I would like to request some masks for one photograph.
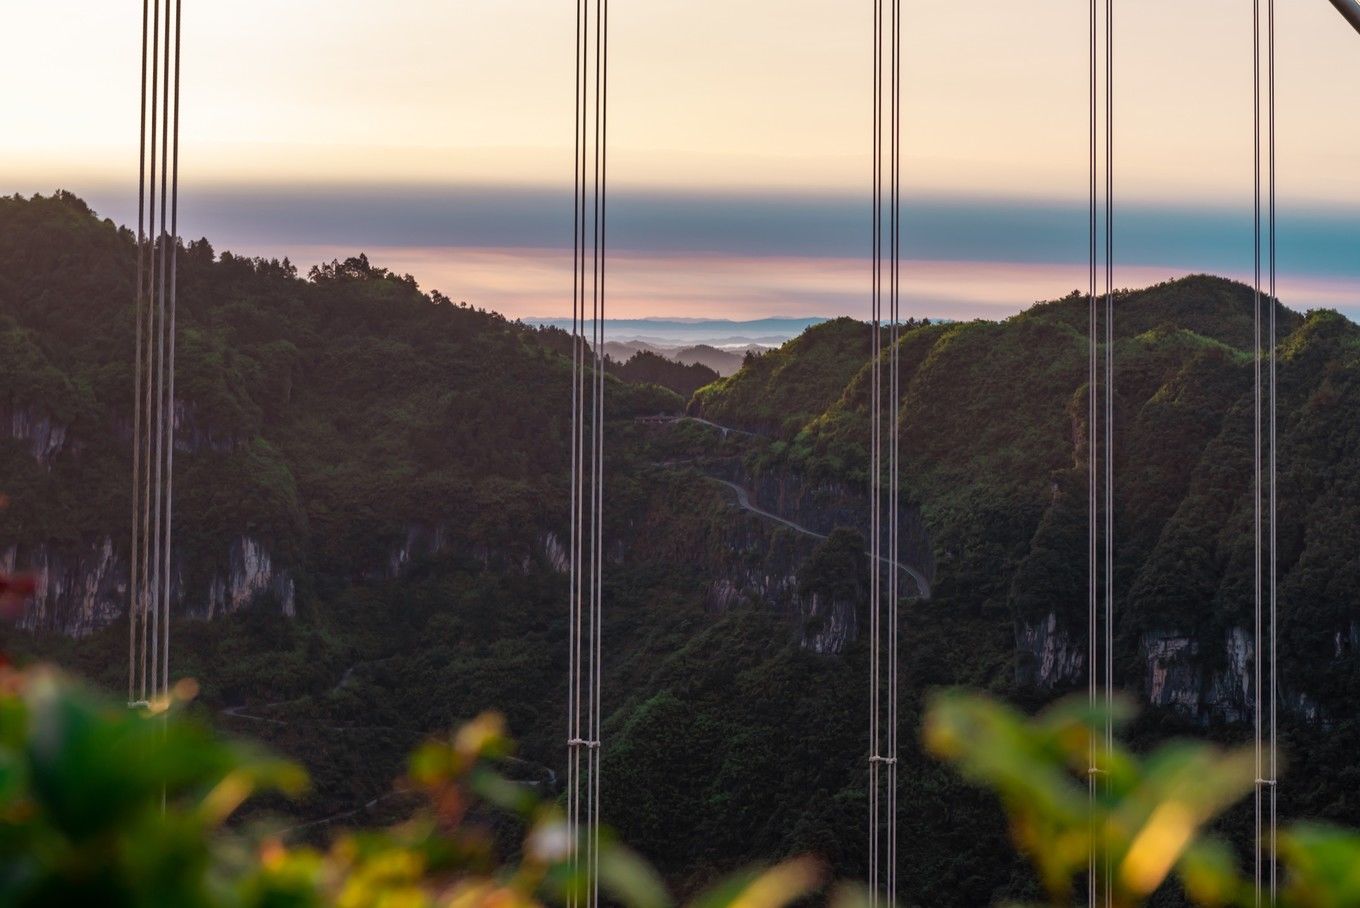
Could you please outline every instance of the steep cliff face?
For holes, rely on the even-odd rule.
[[[37,578],[37,593],[19,622],[25,629],[83,637],[126,616],[130,572],[127,557],[110,535],[96,535],[80,542],[33,541],[13,542],[0,551],[0,568],[33,573]],[[185,591],[185,565],[177,552],[172,558],[171,607],[187,616],[207,618],[232,612],[272,595],[286,615],[294,613],[295,585],[290,571],[279,569],[267,548],[258,540],[241,534],[228,543],[223,566],[212,570],[207,584]],[[82,443],[69,427],[35,407],[15,406],[0,411],[0,429],[23,444],[27,454],[48,471],[62,455],[82,457]],[[174,408],[176,450],[189,455],[231,452],[244,443],[243,439],[214,428],[201,417],[193,403],[180,399]],[[113,420],[112,434],[130,445],[132,431],[126,420]]]
[[[546,532],[540,536],[540,546],[544,558],[552,570],[560,574],[565,574],[569,572],[570,566],[569,554],[560,537],[554,532]]]
[[[1174,630],[1144,633],[1139,648],[1144,670],[1143,689],[1149,704],[1160,707],[1167,707],[1202,721],[1242,722],[1254,714],[1253,639],[1245,628],[1231,628],[1223,642],[1223,668],[1211,671],[1204,667],[1212,660],[1206,659],[1197,640]]]
[[[227,569],[224,573],[214,573],[209,583],[206,599],[206,611],[199,612],[204,617],[210,619],[218,615],[231,613],[271,596],[284,614],[291,617],[295,612],[295,583],[290,572],[276,569],[269,552],[256,540],[243,535],[233,540],[229,549]]]
[[[381,569],[371,572],[375,576],[384,579],[394,579],[402,576],[414,561],[438,555],[445,550],[448,542],[448,531],[445,525],[414,522],[405,526],[405,536],[402,542],[390,550]]]
[[[73,546],[58,547],[45,544],[31,547],[14,544],[0,551],[0,572],[20,571],[35,574],[37,581],[36,593],[20,619],[19,625],[27,630],[62,633],[79,638],[118,620],[126,611],[128,577],[126,561],[117,554],[112,538],[101,537]]]
[[[1141,634],[1137,649],[1140,677],[1115,679],[1121,687],[1141,689],[1149,705],[1171,709],[1202,721],[1239,722],[1251,716],[1253,707],[1253,638],[1245,628],[1233,628],[1225,635],[1219,653],[1207,653],[1195,637],[1175,629],[1152,630]],[[1052,691],[1085,683],[1088,651],[1085,628],[1077,635],[1051,612],[1037,621],[1022,621],[1017,624],[1017,678],[1022,684]]]
[[[1017,679],[1020,683],[1048,690],[1076,684],[1084,678],[1087,653],[1085,638],[1076,641],[1066,627],[1060,624],[1055,613],[1051,612],[1036,621],[1018,621],[1016,627]]]
[[[814,480],[792,467],[762,472],[752,478],[737,472],[738,479],[750,483],[753,501],[768,510],[824,535],[842,527],[854,529],[867,538],[870,530],[869,521],[871,510],[867,489],[855,487],[836,480]],[[908,502],[899,507],[898,521],[901,561],[917,570],[933,585],[936,578],[935,555],[930,535],[919,509]]]
[[[1145,631],[1137,641],[1136,675],[1115,678],[1118,687],[1139,692],[1149,705],[1170,710],[1205,725],[1250,722],[1255,714],[1255,649],[1252,631],[1242,627],[1231,627],[1211,652],[1195,636],[1173,628]],[[1052,612],[1045,619],[1017,624],[1017,681],[1049,692],[1085,683],[1087,654],[1085,635],[1074,635]],[[1309,722],[1329,723],[1330,718],[1309,694],[1290,688],[1287,677],[1281,681],[1279,708],[1287,715]],[[1333,634],[1333,651],[1319,654],[1319,660],[1337,662],[1349,657],[1360,635],[1360,628],[1354,623]]]
[[[804,648],[820,654],[837,654],[858,636],[858,616],[866,606],[861,583],[851,583],[845,591],[807,589],[805,567],[818,549],[819,540],[770,523],[750,514],[729,511],[726,550],[705,567],[708,578],[705,594],[706,605],[717,612],[742,607],[771,607],[791,618]]]
[[[50,469],[55,460],[68,445],[68,427],[35,407],[27,406],[10,407],[0,407],[0,430],[5,431],[8,437],[22,442],[30,455],[44,467]]]
[[[692,577],[707,608],[718,613],[743,608],[772,609],[787,618],[802,647],[818,654],[838,654],[857,638],[867,606],[867,572],[863,538],[853,531],[804,532],[750,509],[750,505],[789,521],[794,516],[778,512],[774,500],[759,499],[748,475],[734,462],[705,462],[703,471],[668,465],[655,475],[648,505],[621,536],[624,564],[667,565]],[[784,485],[790,501],[799,498],[792,479]]]
[[[809,590],[804,587],[802,575],[807,556],[790,558],[788,554],[778,552],[779,546],[773,544],[767,547],[758,545],[742,554],[734,549],[735,561],[720,567],[716,577],[707,586],[705,601],[709,608],[719,612],[741,607],[771,607],[788,616],[795,627],[801,648],[822,655],[837,655],[858,638],[860,627],[859,617],[867,607],[867,595],[861,587],[848,595]]]
[[[37,579],[37,590],[19,622],[24,629],[82,637],[125,619],[129,593],[129,569],[125,552],[119,550],[111,537],[103,536],[76,544],[11,545],[0,551],[0,570],[32,573]],[[206,585],[186,590],[184,563],[179,556],[172,557],[171,609],[189,617],[209,619],[272,598],[286,615],[294,614],[295,583],[290,571],[278,569],[266,547],[251,537],[239,536],[229,544],[224,568],[212,571]]]

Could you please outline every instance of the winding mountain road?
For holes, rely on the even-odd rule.
[[[804,535],[819,539],[826,540],[828,536],[801,525],[761,508],[753,503],[747,490],[736,483],[710,476],[709,479],[730,489],[736,494],[738,506],[744,510],[777,523]],[[916,586],[920,598],[929,600],[931,593],[929,581],[918,571],[905,563],[897,562],[898,567],[910,576]],[[890,560],[866,551],[866,556],[881,562]]]
[[[759,507],[753,503],[747,489],[735,483],[712,476],[705,477],[728,488],[735,493],[740,508],[763,518],[770,520],[804,535],[823,540],[828,538],[826,534],[820,533]],[[729,433],[758,438],[766,437],[758,433],[719,424],[700,417],[686,415],[670,417],[663,416],[645,417],[647,421],[667,423],[685,421],[698,423],[720,431],[725,438]],[[921,599],[929,599],[931,595],[930,583],[919,570],[899,561],[897,566],[912,579]],[[658,462],[658,466],[672,468],[689,462],[687,461]],[[866,551],[866,557],[882,562],[890,560]]]
[[[725,438],[728,434],[734,434],[760,438],[767,437],[759,433],[718,424],[704,418],[686,415],[686,416],[677,417],[675,421],[684,421],[693,422],[719,430]]]

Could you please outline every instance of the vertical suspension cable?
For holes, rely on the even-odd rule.
[[[873,7],[873,80],[872,227],[871,332],[872,369],[871,382],[870,494],[870,548],[872,555],[870,566],[870,668],[869,689],[870,711],[869,772],[869,881],[871,904],[877,907],[880,897],[880,753],[881,749],[880,720],[881,581],[882,575],[882,466],[881,461],[882,409],[882,196],[883,171],[882,148],[883,135],[882,112],[883,79],[882,64],[883,1],[875,0]]]
[[[899,520],[900,379],[899,358],[901,225],[901,0],[893,0],[892,29],[891,200],[890,347],[889,405],[891,409],[890,428],[889,473],[888,592],[888,750],[887,754],[888,782],[887,882],[886,905],[895,906],[897,896],[897,767],[898,711],[897,707],[899,578],[898,563],[900,555]]]
[[[158,631],[157,614],[151,607],[160,583],[154,567],[158,564],[159,534],[152,535],[154,420],[153,400],[155,384],[157,323],[156,318],[156,264],[158,260],[158,244],[155,237],[157,212],[155,188],[159,158],[157,150],[160,23],[159,0],[151,0],[152,36],[148,50],[151,62],[150,87],[150,126],[147,139],[151,151],[145,188],[148,217],[146,243],[147,266],[144,285],[146,328],[145,366],[141,420],[142,432],[137,442],[142,449],[141,513],[139,567],[138,609],[142,626],[139,657],[140,701],[145,703],[154,696],[154,663],[148,666],[148,655]]]
[[[1105,356],[1105,499],[1105,693],[1106,705],[1105,728],[1105,744],[1107,753],[1113,750],[1114,636],[1115,583],[1114,578],[1114,378],[1115,337],[1114,332],[1114,16],[1114,0],[1106,0],[1105,118],[1105,201],[1106,293]],[[1108,853],[1104,862],[1106,906],[1112,905],[1112,869]]]
[[[139,555],[143,542],[139,529],[139,508],[141,493],[141,438],[142,432],[141,407],[143,376],[143,292],[145,257],[146,131],[146,110],[147,104],[146,81],[148,46],[149,1],[143,0],[142,7],[140,91],[139,112],[138,218],[136,289],[134,307],[135,329],[135,357],[132,434],[131,438],[132,460],[131,530],[129,568],[129,602],[128,606],[129,638],[128,699],[129,706],[137,700],[139,623],[142,618],[142,606],[140,594]]]
[[[1277,811],[1278,799],[1278,751],[1277,718],[1278,694],[1277,611],[1278,599],[1277,436],[1277,361],[1278,357],[1277,316],[1278,312],[1276,238],[1277,227],[1276,166],[1276,73],[1275,0],[1268,0],[1268,178],[1269,209],[1268,214],[1269,295],[1270,305],[1269,332],[1269,472],[1270,476],[1269,599],[1270,664],[1269,815],[1269,844],[1271,856],[1269,887],[1271,905],[1275,904],[1278,892],[1278,863],[1275,859],[1278,845]]]
[[[148,430],[153,433],[148,439],[148,452],[155,461],[151,468],[153,484],[151,491],[152,516],[151,521],[152,539],[149,553],[152,571],[147,605],[151,626],[148,698],[154,699],[158,696],[157,673],[160,631],[159,589],[162,581],[161,568],[161,485],[162,481],[160,440],[163,411],[161,398],[164,350],[163,295],[158,284],[159,268],[163,260],[163,199],[160,207],[161,227],[157,228],[157,160],[161,161],[159,174],[164,172],[164,155],[158,156],[158,140],[163,129],[158,108],[160,96],[160,0],[153,0],[152,126],[151,137],[153,173],[149,193],[151,231],[157,234],[151,244],[152,254],[150,312],[155,340],[150,359],[152,374],[148,388]]]
[[[1114,0],[1105,0],[1103,15],[1103,97],[1101,91],[1101,15],[1096,0],[1089,0],[1088,88],[1089,92],[1088,145],[1088,540],[1087,628],[1088,632],[1087,701],[1092,708],[1104,700],[1103,751],[1094,734],[1088,746],[1088,809],[1090,813],[1087,885],[1088,905],[1112,904],[1110,859],[1101,849],[1099,832],[1095,824],[1095,808],[1101,778],[1104,774],[1103,755],[1113,747],[1114,649],[1114,249],[1113,227],[1114,223]],[[1098,281],[1101,251],[1104,255],[1103,334],[1102,338]],[[1100,101],[1104,101],[1104,155],[1101,161]],[[1098,187],[1103,163],[1103,224]],[[1099,612],[1103,576],[1103,627]],[[1103,228],[1103,246],[1098,240]]]
[[[1089,0],[1089,52],[1088,56],[1089,96],[1089,171],[1088,245],[1089,261],[1088,284],[1088,509],[1088,704],[1093,712],[1097,704],[1098,685],[1097,666],[1099,656],[1098,633],[1098,594],[1099,572],[1097,561],[1098,533],[1098,398],[1100,384],[1098,374],[1097,242],[1098,222],[1097,184],[1098,176],[1098,13],[1097,0]],[[1097,832],[1094,824],[1097,775],[1098,770],[1096,741],[1093,735],[1088,748],[1088,810],[1090,815],[1087,877],[1088,907],[1095,908],[1098,894],[1097,877]]]
[[[584,330],[582,323],[584,208],[582,197],[584,190],[584,80],[585,40],[583,0],[577,0],[575,25],[576,55],[574,66],[575,104],[573,177],[572,352],[570,437],[571,455],[569,532],[568,715],[567,817],[570,840],[573,844],[570,863],[573,878],[578,870],[576,844],[579,839],[579,788],[580,750],[573,742],[581,740],[579,691],[580,665],[580,570],[581,414],[581,336]],[[568,892],[568,906],[572,908],[579,902],[573,886]]]
[[[173,484],[176,338],[181,31],[181,0],[143,0],[138,189],[138,245],[132,457],[133,462],[131,551],[129,561],[129,705],[139,706],[163,696],[169,689],[170,610],[173,590]]]
[[[1113,173],[1114,113],[1114,68],[1113,64],[1114,0],[1106,0],[1106,73],[1105,96],[1106,103],[1105,234],[1106,359],[1105,418],[1106,425],[1105,462],[1105,577],[1106,599],[1105,632],[1106,636],[1105,665],[1107,707],[1112,706],[1114,692],[1113,688],[1114,554],[1114,274],[1114,177]],[[1106,747],[1113,748],[1112,712],[1106,711]],[[1107,888],[1107,904],[1110,896]]]
[[[168,271],[169,247],[169,141],[170,137],[171,51],[170,30],[171,0],[165,0],[164,19],[163,66],[161,74],[161,143],[159,256],[157,278],[159,332],[157,338],[160,359],[157,368],[157,435],[155,441],[156,504],[155,525],[158,538],[158,562],[156,575],[159,579],[157,598],[151,603],[159,628],[152,644],[152,685],[158,696],[166,694],[163,670],[163,640],[168,622],[168,592],[171,586],[169,541],[164,532],[168,527],[166,505],[168,498],[167,440],[172,436],[171,413],[173,402],[168,399],[169,349]]]
[[[1275,26],[1275,0],[1267,0],[1266,21],[1265,151],[1266,155],[1266,234],[1263,241],[1262,89],[1261,55],[1262,29],[1260,0],[1253,0],[1253,171],[1254,332],[1255,338],[1253,381],[1254,426],[1253,487],[1254,542],[1254,753],[1256,766],[1254,876],[1256,905],[1275,903],[1278,890],[1277,865],[1274,856],[1277,847],[1278,773],[1277,703],[1278,695],[1277,660],[1278,553],[1277,512],[1277,341],[1276,199]],[[1263,242],[1268,282],[1263,293]],[[1268,370],[1267,387],[1263,392],[1263,367]],[[1262,306],[1268,307],[1268,316],[1263,319]]]
[[[1262,707],[1263,651],[1262,616],[1262,560],[1263,556],[1262,525],[1262,378],[1261,347],[1262,343],[1261,158],[1260,0],[1253,0],[1252,14],[1253,42],[1253,322],[1254,331],[1253,368],[1253,465],[1252,484],[1253,514],[1254,702],[1254,736],[1253,743],[1255,778],[1253,803],[1254,815],[1254,871],[1255,905],[1262,905],[1264,860],[1263,847],[1263,711]]]
[[[882,0],[875,0],[873,7],[872,163],[871,344],[869,473],[870,477],[869,703],[869,881],[872,904],[895,902],[897,887],[897,820],[898,672],[899,528],[900,340],[901,150],[901,0],[895,0],[887,11]],[[883,385],[884,349],[883,309],[885,286],[888,306],[887,355],[889,374],[887,394]],[[883,417],[885,406],[892,410],[885,429]],[[885,504],[885,439],[888,482]],[[884,703],[885,649],[887,697]],[[885,535],[884,506],[888,510]]]
[[[599,264],[596,291],[598,302],[595,323],[596,379],[595,446],[595,540],[594,601],[592,670],[593,680],[591,771],[592,798],[591,813],[591,907],[599,904],[599,876],[601,811],[602,731],[603,552],[604,546],[604,453],[605,337],[606,229],[608,165],[607,144],[608,110],[608,28],[609,0],[598,0],[597,13],[599,30],[597,64],[598,176],[596,189],[598,197],[596,256]]]
[[[171,176],[169,256],[170,279],[168,336],[166,442],[166,489],[164,542],[166,569],[166,579],[163,591],[163,641],[161,649],[161,691],[169,692],[170,620],[171,588],[175,429],[176,325],[177,296],[178,208],[181,30],[182,0],[175,0],[173,95],[173,121],[167,124],[172,136],[170,166]],[[170,4],[167,0],[167,36]],[[170,81],[167,71],[167,89]]]
[[[604,509],[604,352],[607,149],[608,0],[595,0],[592,19],[591,0],[578,0],[576,22],[574,162],[571,471],[567,813],[573,846],[570,862],[574,886],[568,898],[569,905],[598,906],[601,794],[602,672]],[[590,272],[587,276],[587,242],[590,246]],[[590,335],[586,335],[588,296]]]

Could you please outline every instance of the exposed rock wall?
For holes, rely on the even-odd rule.
[[[1145,631],[1137,641],[1135,676],[1116,678],[1117,686],[1139,694],[1151,706],[1168,709],[1204,724],[1251,722],[1255,714],[1255,659],[1253,634],[1248,628],[1232,627],[1210,648],[1193,636],[1174,628]],[[1085,683],[1087,648],[1084,627],[1075,637],[1052,612],[1041,620],[1016,624],[1017,674],[1019,682],[1047,690],[1075,687]],[[1286,679],[1282,679],[1279,706],[1285,713],[1310,722],[1329,722],[1314,699],[1289,687]],[[1360,636],[1360,626],[1353,624],[1334,633],[1334,651],[1322,657],[1348,658]]]
[[[269,552],[257,541],[249,537],[241,536],[234,539],[229,548],[228,565],[225,573],[214,573],[209,583],[205,617],[210,619],[218,615],[232,613],[272,595],[284,614],[291,617],[295,612],[295,584],[290,572],[276,570]]]
[[[37,579],[37,591],[18,622],[25,629],[82,637],[125,619],[129,595],[129,569],[126,552],[119,549],[110,536],[102,536],[74,544],[10,545],[0,551],[0,570],[33,573]],[[240,535],[229,544],[224,568],[211,571],[206,586],[185,585],[185,565],[178,555],[172,556],[170,594],[172,611],[192,617],[211,618],[272,598],[285,614],[292,615],[295,607],[295,583],[290,571],[279,568],[265,547],[255,539]]]
[[[719,611],[748,606],[772,607],[794,619],[802,647],[819,654],[838,654],[858,637],[859,616],[867,606],[862,588],[857,595],[838,596],[802,590],[802,569],[819,543],[816,539],[782,528],[775,527],[757,517],[743,513],[731,523],[729,553],[712,566],[712,577],[706,589],[705,602],[710,609]]]
[[[443,553],[447,546],[447,528],[441,524],[432,526],[424,523],[410,523],[405,528],[405,535],[403,541],[389,551],[381,575],[385,579],[394,579],[400,577],[414,561]]]
[[[14,544],[0,550],[0,572],[32,572],[38,581],[35,593],[18,624],[27,630],[64,633],[73,636],[84,636],[119,619],[126,611],[128,579],[126,560],[117,553],[111,537],[102,537],[78,545],[58,547],[49,545],[25,546]]]
[[[68,445],[69,428],[36,408],[24,406],[6,407],[0,406],[0,429],[9,437],[24,443],[30,455],[45,467],[50,469],[54,461]]]
[[[1050,611],[1044,618],[1033,622],[1019,621],[1016,628],[1017,676],[1021,683],[1049,689],[1075,684],[1085,677],[1087,651],[1085,638],[1074,640],[1072,634],[1059,622],[1055,613]]]

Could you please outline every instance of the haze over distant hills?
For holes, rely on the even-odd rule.
[[[661,317],[638,319],[604,319],[605,340],[620,342],[640,342],[655,346],[683,347],[703,344],[722,349],[743,349],[751,345],[777,346],[800,334],[808,327],[827,321],[826,317],[770,318],[743,321]],[[570,318],[525,318],[524,322],[533,325],[547,325],[570,330],[573,323]],[[587,321],[585,330],[589,334],[593,329],[593,321]]]
[[[648,351],[686,365],[699,363],[726,377],[739,370],[748,351],[763,352],[802,334],[807,328],[828,321],[825,317],[771,318],[742,321],[671,317],[636,319],[604,319],[605,354],[618,361],[626,361],[640,351]],[[552,318],[526,318],[524,322],[531,325],[555,327],[571,331],[572,319]],[[591,320],[585,323],[585,332],[589,336],[595,323]]]

